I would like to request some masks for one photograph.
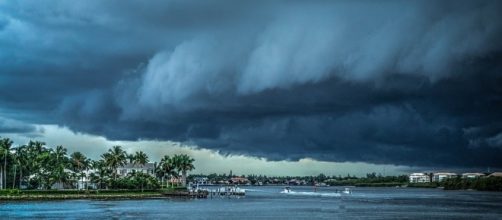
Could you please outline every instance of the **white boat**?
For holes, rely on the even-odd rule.
[[[352,194],[352,190],[351,192],[350,188],[345,188],[342,192],[342,193],[347,194]]]
[[[285,187],[283,191],[280,193],[291,193],[292,192],[290,188],[291,187]]]

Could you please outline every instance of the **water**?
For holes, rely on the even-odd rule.
[[[136,200],[77,200],[55,201],[30,201],[0,202],[0,218],[54,218],[77,219],[142,218],[157,219],[161,218],[176,219],[182,218],[193,219],[502,219],[502,193],[492,192],[462,191],[445,191],[438,189],[393,188],[352,188],[352,195],[335,192],[344,188],[329,187],[319,188],[314,193],[312,187],[292,187],[293,193],[281,193],[284,187],[270,187],[242,187],[248,189],[247,196],[240,198],[194,199],[168,199],[164,198]]]

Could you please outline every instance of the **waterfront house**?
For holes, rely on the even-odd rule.
[[[210,184],[207,177],[195,177],[194,180],[194,184],[201,185],[206,185]]]
[[[135,172],[139,172],[151,175],[151,176],[155,176],[154,174],[155,170],[155,166],[154,163],[148,163],[144,165],[132,163],[129,163],[125,165],[117,168],[117,174],[121,176],[122,177],[124,177],[131,173]]]
[[[221,180],[217,181],[217,184],[223,184],[224,185],[229,184],[229,181],[225,180]]]
[[[436,182],[441,182],[445,180],[450,178],[454,178],[458,176],[456,173],[442,172],[437,172],[439,173],[434,173],[433,177],[433,181]]]
[[[462,178],[472,179],[482,177],[486,175],[482,173],[463,173],[462,176]]]
[[[431,182],[431,179],[429,174],[425,173],[413,173],[409,175],[409,182],[412,183],[427,183]]]
[[[234,177],[230,179],[230,182],[233,184],[245,184],[249,183],[249,180],[247,178],[241,177]]]
[[[301,185],[301,181],[296,179],[290,179],[292,180],[288,180],[287,183],[289,185]]]
[[[68,189],[73,187],[72,184],[71,184],[67,182],[62,182],[58,181],[54,183],[50,186],[50,189]],[[63,171],[65,173],[70,176],[75,175],[75,173],[71,170],[65,168]],[[46,186],[42,186],[43,189]]]
[[[90,170],[86,170],[82,172],[79,176],[77,176],[78,179],[76,184],[76,188],[79,189],[87,189],[87,188],[91,189],[95,189],[97,188],[96,184],[91,182],[91,177],[90,179],[91,174],[96,173],[96,170],[92,169]]]

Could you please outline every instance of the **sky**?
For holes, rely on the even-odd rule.
[[[501,1],[352,1],[197,1],[193,0],[139,1],[71,1],[55,0],[33,1],[0,1],[0,136],[13,138],[18,146],[32,139],[43,140],[50,146],[63,145],[71,151],[77,150],[95,158],[114,145],[121,145],[129,151],[144,150],[155,160],[164,154],[186,153],[196,158],[196,172],[226,172],[277,175],[312,175],[321,172],[332,175],[378,173],[397,174],[426,169],[481,170],[502,168],[502,16]]]

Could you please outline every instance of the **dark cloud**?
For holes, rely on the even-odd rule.
[[[68,126],[74,130],[105,136],[112,139],[156,139],[188,142],[225,153],[261,156],[273,160],[295,160],[307,157],[329,161],[362,161],[371,163],[428,166],[471,167],[502,167],[502,77],[501,73],[502,45],[502,4],[497,1],[384,1],[331,1],[245,2],[223,1],[205,2],[195,1],[107,2],[92,1],[80,2],[52,1],[48,2],[12,2],[0,4],[0,58],[5,61],[0,66],[0,104],[5,111],[18,110],[29,117],[20,115],[16,118],[35,123],[54,123]]]
[[[16,133],[25,134],[33,133],[37,131],[37,129],[35,126],[17,121],[0,117],[0,134],[5,133]]]

